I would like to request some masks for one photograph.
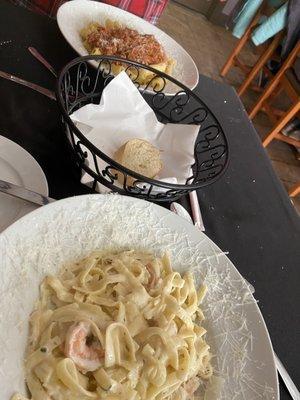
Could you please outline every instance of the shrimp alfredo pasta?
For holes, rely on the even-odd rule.
[[[41,284],[40,298],[30,320],[31,329],[25,365],[26,381],[33,400],[89,400],[93,399],[118,400],[179,400],[192,399],[201,381],[209,378],[212,374],[209,347],[204,338],[206,331],[200,324],[204,317],[199,305],[206,291],[203,286],[197,293],[192,275],[188,272],[183,276],[172,270],[168,254],[161,259],[147,253],[132,250],[120,252],[96,252],[79,262],[65,268],[59,276],[47,276]],[[26,398],[19,395],[13,395],[13,400]]]

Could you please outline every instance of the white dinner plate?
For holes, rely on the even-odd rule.
[[[203,304],[207,333],[206,340],[211,346],[216,377],[208,387],[205,399],[216,400],[243,400],[247,399],[278,400],[278,384],[271,343],[262,315],[244,280],[225,254],[204,234],[182,218],[161,207],[144,201],[118,195],[87,195],[61,200],[36,210],[13,224],[0,235],[0,251],[2,258],[0,273],[1,290],[0,303],[1,316],[0,321],[0,340],[1,344],[0,373],[1,400],[7,400],[17,390],[25,392],[24,378],[22,365],[28,332],[28,319],[39,293],[39,285],[45,274],[56,274],[64,263],[83,257],[96,249],[111,247],[123,249],[133,248],[146,249],[159,255],[169,249],[173,268],[181,272],[188,269],[193,269],[197,283],[205,281],[208,287],[208,293]]]
[[[57,18],[58,25],[64,37],[78,54],[82,56],[89,55],[83,44],[79,33],[89,22],[96,21],[103,25],[108,18],[119,22],[123,25],[135,29],[140,33],[147,34],[153,34],[165,50],[167,55],[176,61],[176,65],[172,74],[173,77],[191,89],[195,88],[199,79],[199,73],[194,61],[188,53],[177,42],[164,32],[158,28],[139,17],[116,7],[94,1],[86,0],[75,0],[65,3],[58,9]],[[168,81],[164,91],[169,94],[174,94],[179,91],[179,87]]]
[[[29,153],[16,143],[0,135],[0,179],[26,188],[42,194],[46,196],[48,195],[48,187],[46,178],[41,168],[34,158]],[[13,222],[24,215],[36,208],[36,206],[20,199],[14,198],[4,193],[0,193],[0,232]]]

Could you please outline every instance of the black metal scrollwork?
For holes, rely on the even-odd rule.
[[[82,149],[83,143],[79,140],[78,140],[75,145],[75,150],[77,153],[81,161],[84,163],[88,156],[88,155],[87,151]]]
[[[112,166],[107,166],[102,172],[103,177],[108,179],[110,183],[114,184],[113,183],[118,179],[118,174],[115,168],[111,167]],[[124,175],[125,174],[122,174],[123,178],[125,178]],[[100,175],[100,172],[97,171],[99,175]]]

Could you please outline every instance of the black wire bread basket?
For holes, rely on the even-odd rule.
[[[189,89],[172,77],[150,67],[132,61],[110,56],[91,56],[77,57],[64,67],[58,78],[56,92],[58,103],[61,110],[68,138],[72,149],[76,157],[76,161],[82,172],[90,176],[93,190],[97,191],[100,185],[104,185],[112,191],[157,202],[166,201],[173,201],[192,191],[213,183],[222,175],[228,165],[228,145],[226,137],[220,124],[214,114],[200,98]],[[71,114],[81,107],[89,103],[99,104],[104,87],[115,77],[116,69],[125,70],[144,98],[154,111],[159,121],[163,123],[190,124],[199,125],[199,131],[194,150],[195,163],[191,167],[191,173],[184,184],[176,184],[168,183],[146,177],[126,168],[111,158],[90,142],[70,118]],[[172,96],[166,93],[172,87]]]

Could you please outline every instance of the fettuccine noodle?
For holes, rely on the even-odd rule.
[[[205,295],[206,287],[196,290],[192,273],[187,273],[182,276],[173,270],[167,253],[161,259],[145,252],[131,250],[119,252],[97,251],[80,262],[65,267],[59,276],[47,276],[41,284],[39,301],[30,319],[30,335],[25,364],[26,382],[33,400],[164,400],[179,400],[192,399],[201,381],[210,378],[212,374],[209,347],[204,338],[206,331],[201,325],[203,314],[199,305]],[[11,400],[26,399],[17,393]]]

